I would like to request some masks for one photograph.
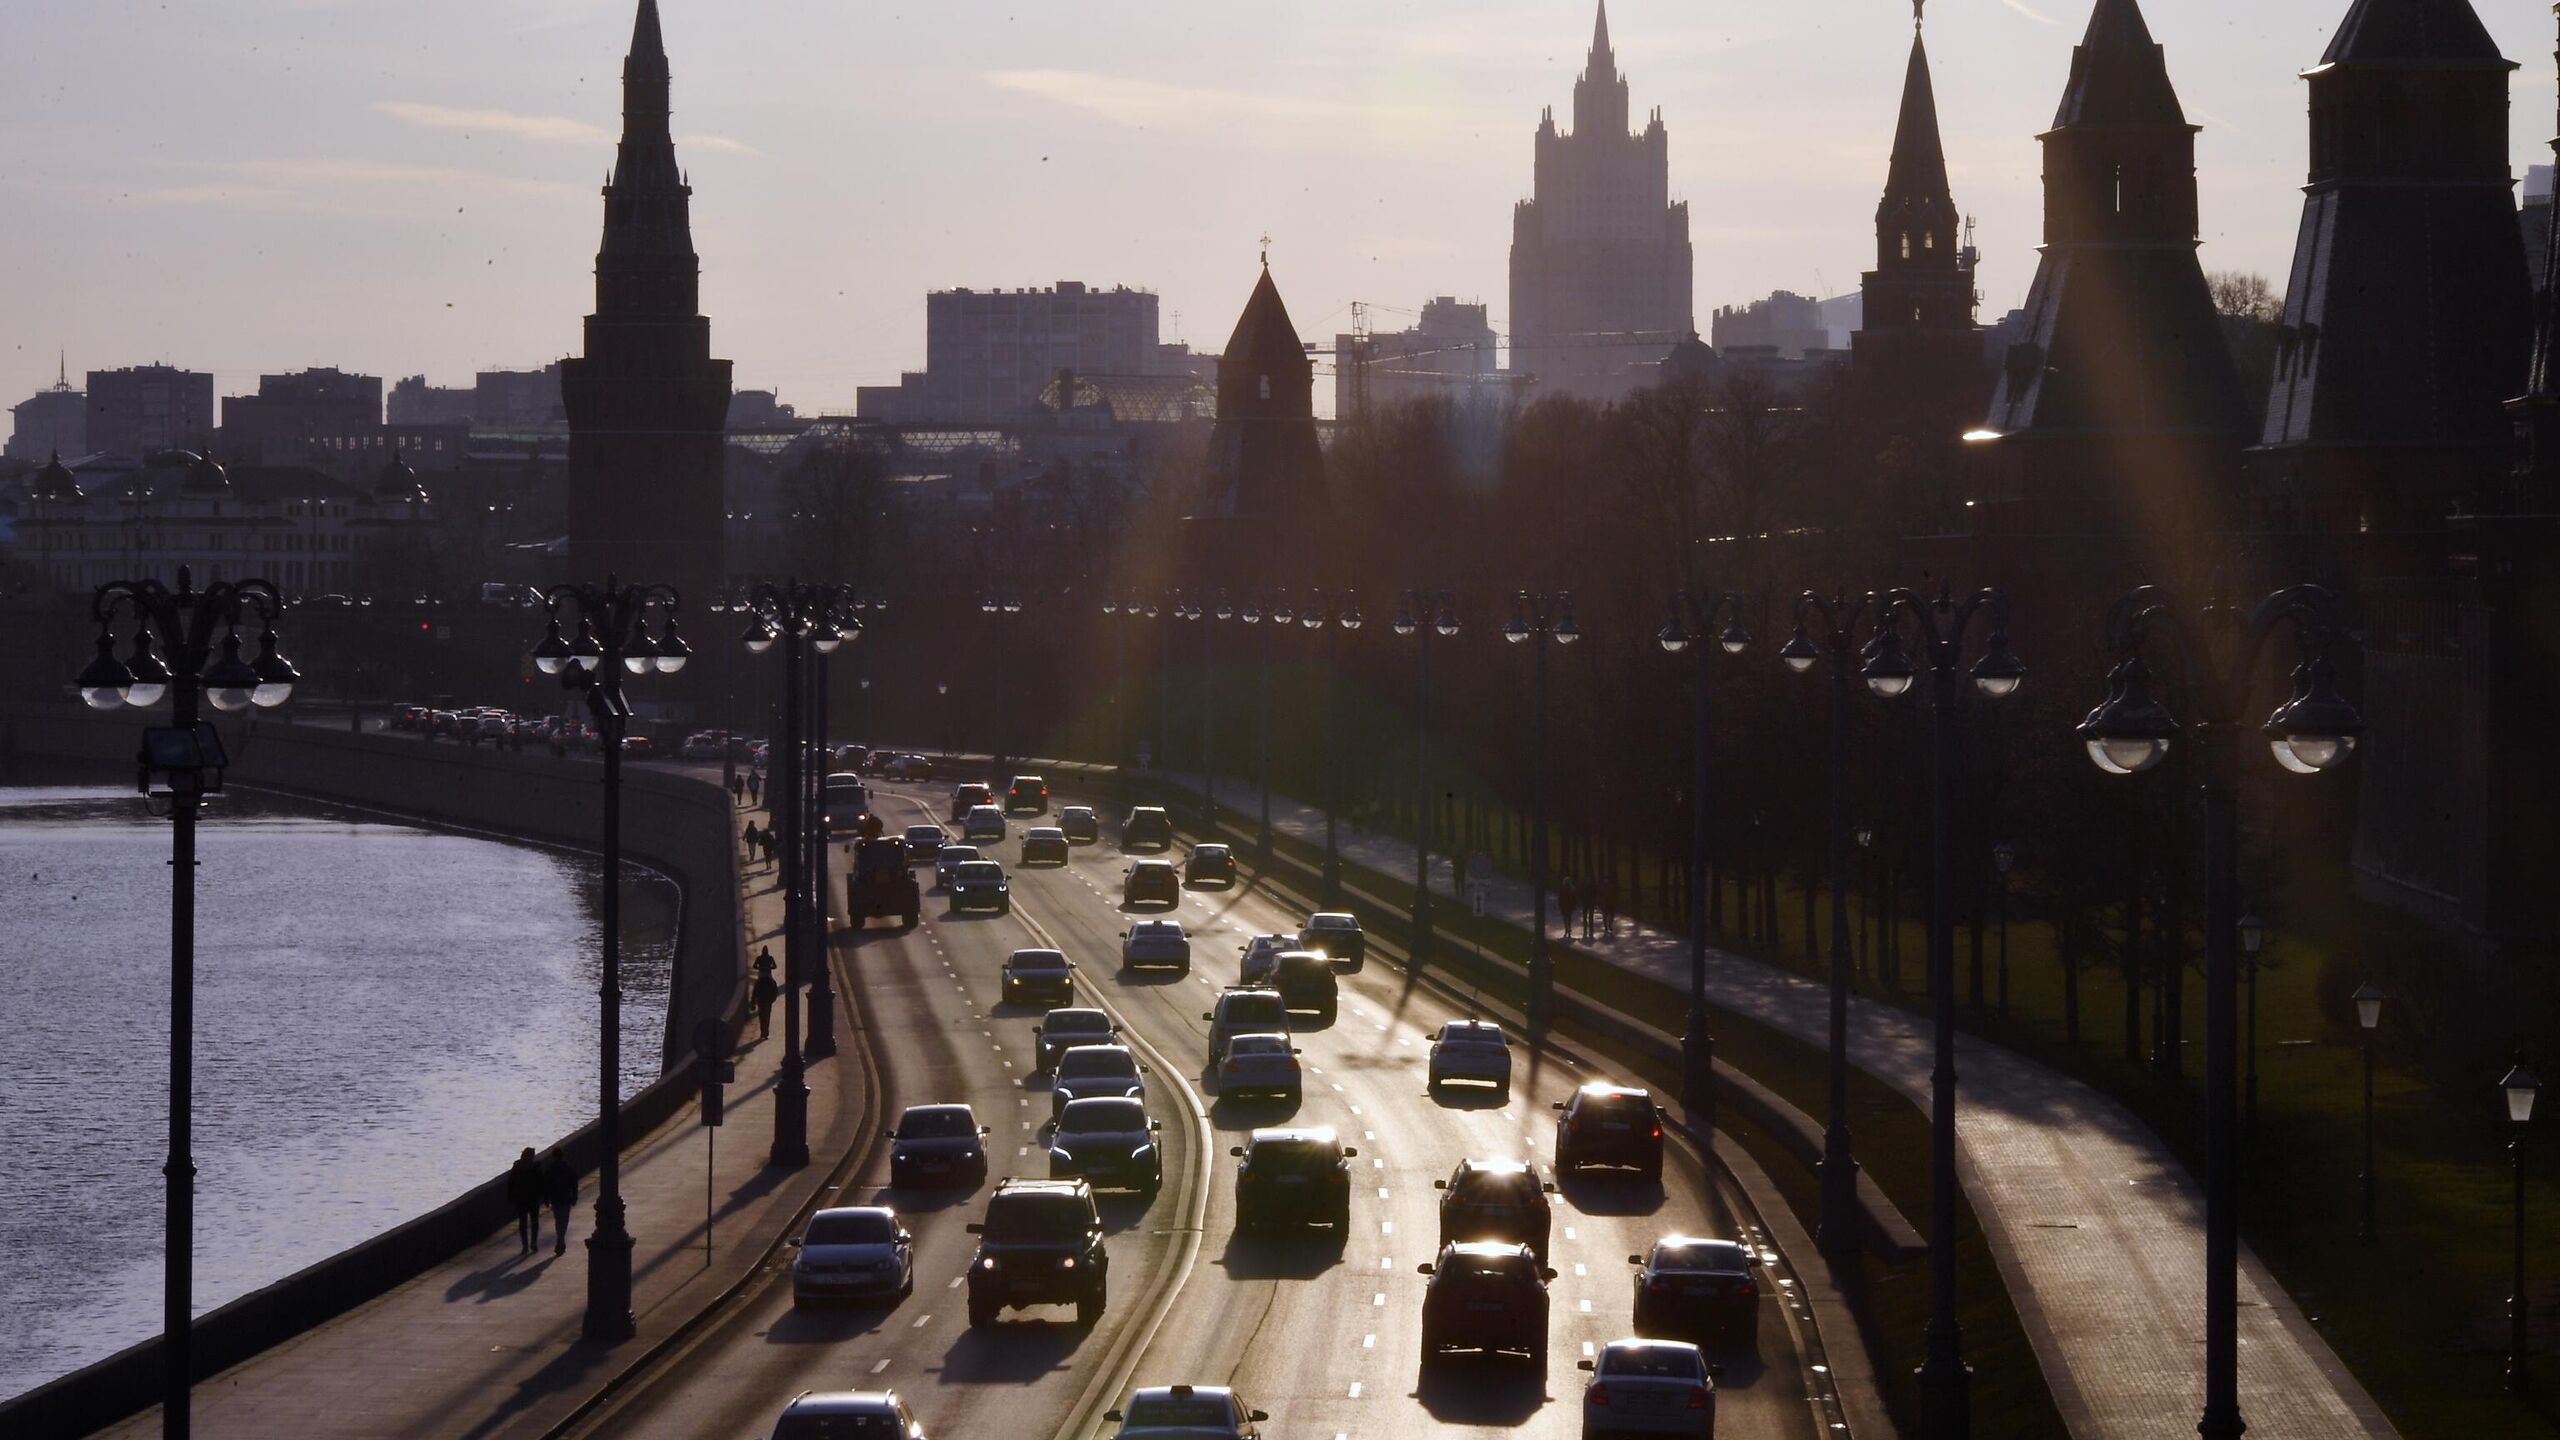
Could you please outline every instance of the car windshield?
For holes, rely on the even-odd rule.
[[[1081,1010],[1056,1010],[1044,1017],[1043,1032],[1048,1038],[1073,1034],[1108,1033],[1111,1027],[1108,1017],[1099,1011]]]
[[[1063,819],[1080,821],[1092,818],[1093,813],[1089,807],[1071,806],[1063,808],[1061,815]]]
[[[1061,1060],[1057,1071],[1059,1079],[1106,1078],[1135,1078],[1137,1073],[1134,1058],[1126,1050],[1115,1047],[1090,1046],[1070,1049]]]
[[[1506,1048],[1500,1031],[1491,1025],[1463,1025],[1453,1024],[1443,1028],[1439,1044],[1461,1048]]]
[[[1247,1034],[1233,1037],[1229,1049],[1231,1055],[1286,1055],[1291,1050],[1287,1036],[1275,1034]]]
[[[1003,879],[1002,866],[994,861],[972,860],[960,864],[956,871],[956,878],[965,882],[993,882]]]
[[[1625,1121],[1651,1118],[1652,1110],[1650,1095],[1586,1095],[1581,1099],[1577,1117],[1605,1121]]]
[[[1612,1346],[1604,1350],[1598,1373],[1616,1376],[1665,1378],[1695,1381],[1703,1379],[1703,1366],[1698,1352],[1689,1346]]]
[[[1278,995],[1265,992],[1233,995],[1225,1002],[1222,1018],[1224,1025],[1231,1030],[1245,1026],[1277,1028],[1286,1027],[1286,1006]]]
[[[1440,1271],[1457,1279],[1508,1284],[1536,1280],[1534,1258],[1526,1253],[1507,1252],[1494,1255],[1453,1255]]]
[[[896,1224],[891,1215],[875,1211],[854,1211],[850,1212],[822,1212],[812,1217],[803,1242],[807,1245],[887,1244],[895,1240]]]
[[[1133,938],[1162,939],[1181,938],[1183,931],[1178,923],[1169,921],[1144,921],[1133,927]]]
[[[1194,1395],[1185,1396],[1162,1395],[1134,1397],[1125,1410],[1125,1428],[1203,1428],[1231,1431],[1235,1425],[1229,1402],[1224,1397]]]
[[[1656,1248],[1653,1263],[1657,1268],[1675,1270],[1697,1270],[1740,1273],[1747,1272],[1751,1264],[1749,1253],[1736,1243],[1718,1241],[1692,1241],[1680,1243],[1663,1243]]]
[[[900,1434],[900,1422],[893,1413],[884,1409],[853,1414],[802,1414],[785,1416],[773,1431],[773,1440],[841,1440],[845,1437],[859,1437],[863,1440],[890,1440]]]
[[[907,1111],[902,1117],[897,1138],[908,1139],[961,1137],[975,1134],[976,1128],[973,1115],[965,1109],[932,1108]]]
[[[1008,966],[1018,972],[1051,972],[1066,970],[1068,962],[1061,952],[1037,950],[1016,951],[1009,959]]]
[[[1527,1171],[1505,1170],[1473,1170],[1462,1172],[1451,1192],[1472,1201],[1487,1201],[1495,1203],[1516,1203],[1528,1201],[1541,1193],[1533,1175]]]
[[[1057,1131],[1058,1135],[1123,1133],[1146,1130],[1148,1121],[1144,1107],[1139,1101],[1122,1098],[1099,1098],[1071,1101],[1060,1114]]]
[[[1311,930],[1337,930],[1350,931],[1359,929],[1359,923],[1355,917],[1347,914],[1320,913],[1310,917],[1307,928]]]
[[[1301,1140],[1258,1142],[1250,1148],[1247,1159],[1250,1168],[1287,1173],[1303,1173],[1327,1168],[1337,1162],[1338,1152],[1333,1145]]]
[[[1055,827],[1041,827],[1031,829],[1026,832],[1026,841],[1055,841],[1064,839],[1063,830]]]
[[[925,843],[939,843],[945,834],[939,826],[909,827],[905,836],[910,842]]]
[[[1227,858],[1230,852],[1225,845],[1203,845],[1197,847],[1191,852],[1194,858],[1206,860],[1219,860]]]
[[[1080,1237],[1088,1226],[1089,1214],[1086,1204],[1072,1193],[999,1196],[990,1204],[984,1232],[988,1239],[1000,1241],[1052,1241]]]
[[[978,859],[980,853],[975,846],[963,846],[945,845],[939,853],[938,859],[945,864],[953,864]]]

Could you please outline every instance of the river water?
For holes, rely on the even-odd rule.
[[[433,1208],[591,1118],[595,1110],[600,861],[588,855],[439,830],[237,789],[213,800],[200,827],[195,998],[196,1309],[200,1313]],[[19,1393],[160,1331],[169,1002],[169,831],[129,789],[0,787],[0,1397]],[[671,882],[636,868],[625,871],[623,1090],[628,1095],[658,1074],[678,897]]]

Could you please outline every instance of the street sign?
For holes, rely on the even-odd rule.
[[[1478,884],[1482,884],[1490,881],[1495,870],[1491,856],[1479,850],[1468,862],[1467,872],[1470,880]]]
[[[1150,768],[1152,753],[1150,743],[1144,740],[1136,742],[1135,751],[1136,765],[1139,770],[1143,771]]]
[[[1490,888],[1487,882],[1476,880],[1469,882],[1468,889],[1471,911],[1474,916],[1481,918],[1486,914]]]

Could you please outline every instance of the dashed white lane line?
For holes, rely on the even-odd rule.
[[[1580,1313],[1590,1313],[1592,1308],[1590,1299],[1583,1299],[1578,1302],[1577,1308]]]
[[[965,1276],[955,1276],[950,1281],[947,1287],[949,1289],[959,1289],[965,1282]]]
[[[876,1375],[885,1371],[890,1363],[890,1359],[882,1358],[871,1367],[870,1373]]]
[[[1375,1347],[1376,1337],[1375,1333],[1369,1333],[1364,1336],[1362,1344],[1363,1349],[1372,1349]]]
[[[1361,1383],[1355,1381],[1350,1385],[1347,1398],[1356,1400],[1360,1398],[1362,1387]]]
[[[933,1319],[929,1313],[918,1317],[911,1326],[914,1330],[923,1328]]]
[[[1379,1267],[1383,1270],[1391,1269],[1393,1263],[1391,1257],[1381,1256],[1379,1262]]]
[[[1389,1198],[1389,1188],[1384,1186],[1378,1188],[1378,1196],[1381,1200]]]
[[[1579,1239],[1575,1227],[1569,1225],[1564,1228],[1565,1238],[1569,1240]]]
[[[1394,1234],[1394,1225],[1392,1221],[1380,1221],[1381,1233],[1389,1235]]]
[[[1588,1357],[1595,1355],[1596,1351],[1594,1342],[1586,1341],[1581,1342],[1581,1352],[1583,1356]]]
[[[1586,1266],[1580,1262],[1573,1265],[1573,1273],[1578,1278],[1586,1277],[1588,1272]]]
[[[1385,1303],[1385,1297],[1383,1292],[1373,1294],[1373,1307],[1383,1307]]]

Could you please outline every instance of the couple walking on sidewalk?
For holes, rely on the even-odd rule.
[[[578,1174],[566,1161],[560,1146],[553,1146],[547,1160],[537,1160],[534,1148],[525,1146],[507,1175],[507,1194],[516,1217],[522,1253],[531,1254],[538,1248],[541,1210],[547,1202],[554,1218],[555,1255],[565,1254],[567,1225],[578,1196]]]

